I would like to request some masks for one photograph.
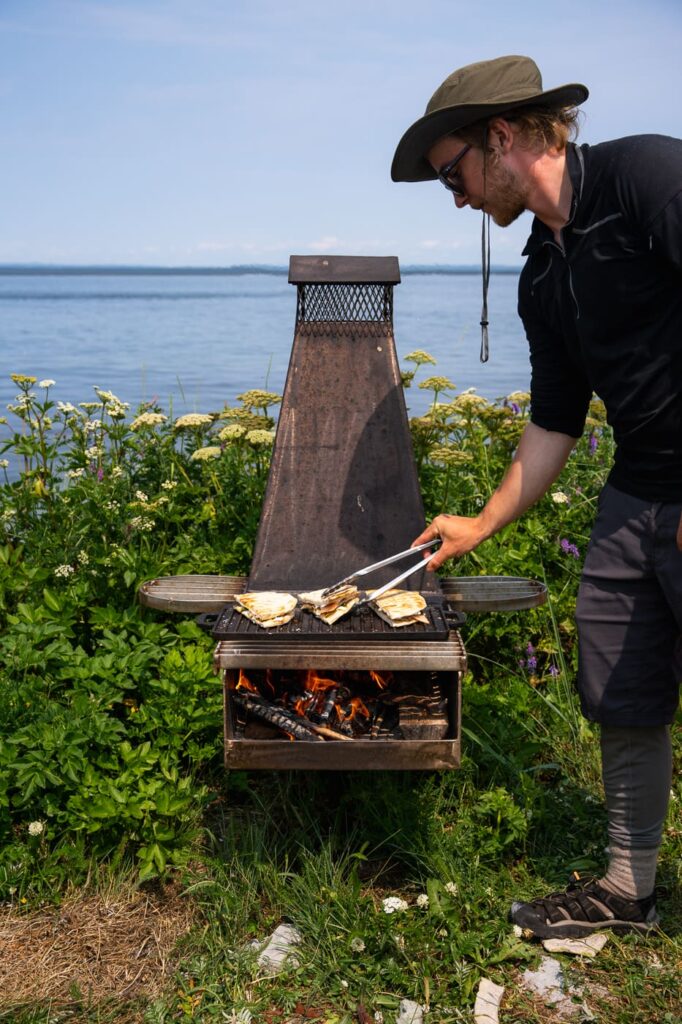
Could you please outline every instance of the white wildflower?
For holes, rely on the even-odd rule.
[[[161,483],[161,487],[163,490],[170,491],[174,489],[178,486],[178,482],[174,480],[166,480]]]
[[[101,457],[104,451],[101,445],[94,445],[89,447],[85,451],[85,456],[91,460],[95,460]]]
[[[380,1011],[375,1011],[374,1018],[375,1024],[383,1024],[384,1020],[383,1013]]]
[[[101,405],[99,402],[80,402],[79,407],[83,409],[87,412],[91,412],[95,410],[100,409]]]
[[[272,443],[274,439],[274,431],[259,429],[251,429],[246,435],[246,440],[255,445],[266,445]]]
[[[140,490],[135,491],[135,497],[137,501],[144,504],[148,502],[148,498],[147,494]]]
[[[190,414],[186,414],[175,420],[174,427],[176,429],[182,429],[188,427],[199,427],[212,423],[212,416],[205,414],[192,413]]]
[[[79,412],[74,405],[70,403],[58,402],[57,405],[58,411],[66,415],[71,414]]]
[[[101,400],[106,403],[122,404],[120,399],[110,391],[104,390],[95,385],[92,386]]]
[[[523,929],[518,925],[514,924],[512,929],[513,933],[517,938],[521,938],[523,935]]]
[[[41,820],[37,820],[29,823],[28,827],[28,831],[31,836],[37,836],[42,834],[44,830],[44,824]]]
[[[551,498],[554,503],[559,504],[569,504],[570,500],[568,496],[562,491],[556,491],[551,493]]]
[[[129,403],[125,403],[118,401],[108,403],[105,408],[111,419],[121,419],[125,418],[126,412],[129,408]]]
[[[130,425],[130,429],[135,431],[143,427],[151,427],[159,425],[167,420],[167,416],[161,413],[151,412],[145,412],[137,416]]]
[[[208,446],[196,450],[192,453],[191,458],[194,461],[205,461],[211,459],[218,458],[221,454],[221,448],[218,446]]]
[[[110,473],[110,478],[115,479],[122,477],[124,474],[122,467],[117,466],[113,467]]]
[[[0,468],[4,469],[8,468],[9,464],[9,460],[2,458],[4,459],[0,459]]]
[[[93,433],[100,429],[102,425],[102,421],[99,419],[91,419],[93,420],[88,420],[82,425],[86,433],[88,432]]]
[[[221,429],[218,434],[218,438],[222,441],[230,441],[244,437],[247,431],[244,426],[234,423],[236,424],[230,424]]]
[[[149,532],[154,529],[154,521],[144,516],[135,516],[130,520],[130,524],[131,529],[143,532]]]
[[[457,895],[459,891],[457,883],[451,881],[445,884],[445,890],[451,895]]]
[[[56,381],[52,379],[45,379],[38,382],[38,387],[48,389],[56,384]]]
[[[113,500],[104,503],[104,508],[110,511],[115,512],[119,510],[120,506],[119,502]]]
[[[507,400],[515,403],[520,405],[526,403],[530,401],[530,393],[523,391],[514,391],[507,396]]]
[[[407,902],[401,898],[397,897],[388,897],[382,900],[383,911],[387,914],[393,914],[394,912],[407,910],[408,906]]]
[[[364,941],[358,937],[354,937],[350,943],[350,949],[354,952],[358,953],[364,951],[366,947]]]
[[[75,572],[74,567],[68,564],[64,564],[57,567],[54,572],[55,577],[62,578],[67,578]]]
[[[345,980],[341,980],[340,985],[342,989],[347,990],[348,990],[349,986],[349,983]]]
[[[85,550],[80,550],[77,555],[77,560],[81,565],[85,565],[89,564],[90,559],[88,554]]]
[[[429,898],[426,893],[422,893],[417,896],[416,905],[421,908],[425,908],[429,906]]]
[[[398,948],[402,950],[405,948],[405,938],[401,935],[396,935],[395,938],[395,943]]]

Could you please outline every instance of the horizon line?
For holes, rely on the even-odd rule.
[[[0,275],[38,275],[42,274],[85,275],[107,274],[111,275],[138,274],[163,275],[241,275],[249,273],[280,275],[288,274],[289,267],[285,264],[249,263],[214,266],[114,263],[51,263],[34,261],[24,263],[14,262],[0,263]],[[410,274],[481,274],[481,264],[431,264],[407,263],[400,267],[401,273]],[[523,269],[521,265],[492,264],[490,272],[496,274],[518,274]]]

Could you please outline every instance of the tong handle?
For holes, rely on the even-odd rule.
[[[440,543],[441,537],[437,537],[415,547],[411,547],[356,571],[323,590],[321,597],[324,598],[341,586],[349,584],[356,579],[372,572],[401,559],[413,553],[419,552],[433,546],[436,543]]]
[[[428,557],[413,565],[402,573],[378,589],[374,591],[364,599],[357,603],[364,604],[374,600],[393,588],[398,584],[411,575],[427,565],[427,563],[438,553],[433,551]],[[431,545],[425,545],[421,547],[430,546]],[[419,548],[415,548],[414,550],[419,550]]]

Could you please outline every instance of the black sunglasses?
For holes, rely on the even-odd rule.
[[[466,193],[460,177],[455,171],[456,166],[471,148],[471,145],[466,144],[455,157],[452,161],[445,165],[437,172],[438,178],[445,188],[452,192],[456,197],[461,197]]]

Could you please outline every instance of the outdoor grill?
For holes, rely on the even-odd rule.
[[[199,621],[217,640],[213,661],[225,684],[225,765],[230,768],[289,769],[443,769],[460,765],[460,690],[467,659],[459,630],[466,610],[516,609],[541,604],[546,588],[534,581],[504,578],[440,579],[422,569],[403,584],[425,597],[427,622],[394,629],[364,605],[330,626],[299,607],[288,625],[266,630],[245,619],[234,607],[234,597],[246,590],[298,593],[322,588],[362,567],[408,547],[425,522],[393,334],[393,287],[401,280],[396,257],[293,256],[288,279],[297,289],[295,334],[251,569],[248,577],[177,577],[151,581],[141,587],[141,599],[151,607],[202,613]],[[381,586],[400,571],[391,564],[372,575],[371,586]]]

